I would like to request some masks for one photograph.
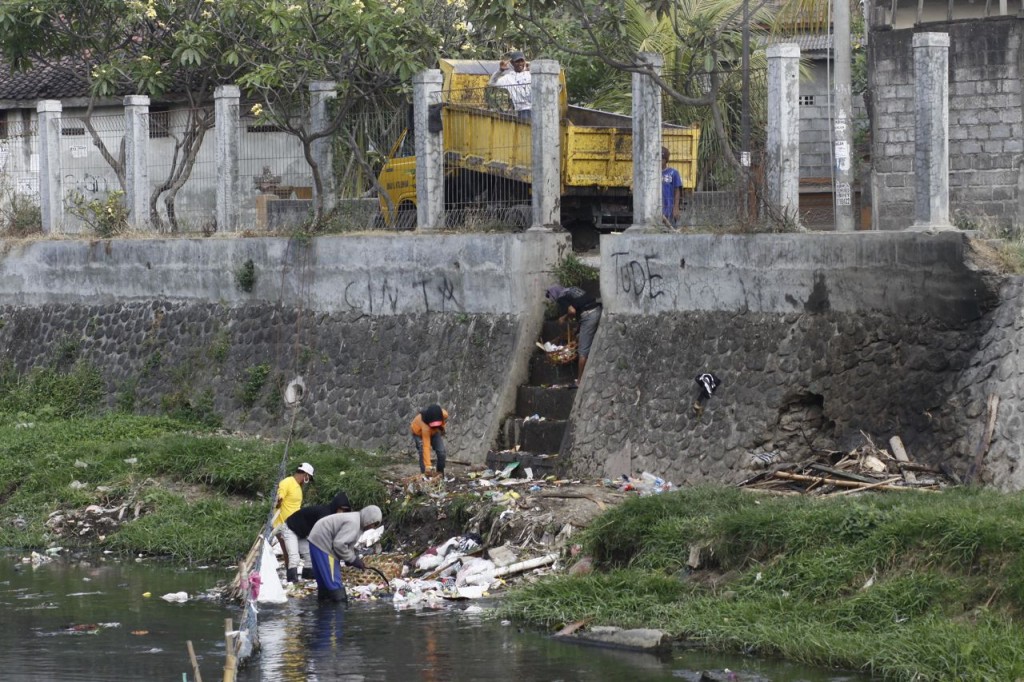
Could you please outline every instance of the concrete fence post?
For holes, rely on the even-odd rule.
[[[661,200],[662,92],[656,82],[647,73],[633,72],[632,77],[632,119],[633,123],[632,142],[633,170],[633,215],[632,224],[628,231],[645,231],[656,230],[662,225]],[[663,57],[657,53],[638,53],[636,62],[638,66],[647,68],[659,75],[663,65]]]
[[[217,174],[216,199],[216,220],[217,230],[223,232],[235,232],[239,229],[240,209],[239,142],[240,120],[239,116],[240,100],[240,90],[238,86],[230,85],[220,85],[215,90],[215,154]]]
[[[560,64],[554,60],[537,60],[530,64],[531,79],[532,113],[532,230],[550,230],[560,226],[561,180],[559,83]]]
[[[416,161],[416,208],[417,224],[420,230],[441,229],[445,224],[444,204],[443,134],[440,123],[441,90],[443,79],[440,70],[430,69],[417,74],[413,79],[414,129]],[[436,113],[431,115],[431,107]],[[431,125],[432,118],[436,124]]]
[[[924,230],[952,229],[949,213],[948,68],[950,39],[947,33],[915,33],[913,38],[915,105],[915,146],[914,169],[915,182],[914,221],[913,229]]]
[[[322,203],[325,216],[335,208],[337,187],[334,171],[331,138],[327,136],[318,138],[311,143],[311,155],[318,168],[322,185]],[[337,97],[337,85],[335,81],[314,81],[309,84],[310,100],[310,132],[314,134],[323,132],[329,127],[328,102]],[[314,193],[318,192],[314,186]]]
[[[61,134],[62,103],[57,100],[42,100],[37,103],[39,138],[39,196],[42,230],[47,234],[60,232],[63,227],[63,177],[60,146]]]
[[[800,48],[795,43],[773,44],[767,48],[768,74],[768,92],[766,168],[767,199],[781,220],[795,224],[799,222],[799,68]]]
[[[149,199],[150,191],[148,157],[150,124],[149,115],[150,97],[141,95],[130,95],[123,98],[125,122],[125,199],[130,224],[137,229],[146,229],[149,225]]]

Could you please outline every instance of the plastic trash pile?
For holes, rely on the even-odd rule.
[[[614,482],[609,479],[605,479],[604,483],[606,487],[612,487],[617,489],[622,492],[634,491],[643,496],[662,493],[671,491],[675,489],[674,484],[665,480],[646,471],[645,471],[638,477],[634,477],[623,474],[620,481]]]

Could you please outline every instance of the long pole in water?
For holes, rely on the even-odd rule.
[[[193,671],[195,682],[202,682],[202,679],[197,659],[192,642],[191,640],[187,640],[186,645]]]

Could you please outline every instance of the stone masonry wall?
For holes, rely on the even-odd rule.
[[[652,316],[609,315],[602,325],[576,413],[591,417],[577,421],[571,438],[575,471],[611,476],[647,470],[680,484],[719,481],[734,483],[751,476],[750,454],[773,451],[785,461],[796,461],[816,450],[848,450],[863,443],[862,430],[884,447],[891,435],[900,435],[915,458],[933,451],[939,425],[927,415],[939,413],[945,402],[950,376],[966,367],[977,343],[975,326],[951,327],[926,317],[898,320],[889,315],[822,313],[766,314],[706,312]],[[715,374],[723,382],[700,414],[692,407],[699,390],[694,377],[703,371]],[[940,427],[946,441],[954,424]]]
[[[65,369],[82,360],[100,369],[108,387],[110,407],[129,408],[142,413],[166,413],[185,408],[222,417],[227,427],[274,437],[286,436],[293,415],[284,406],[281,394],[288,382],[300,376],[308,392],[295,422],[301,438],[365,448],[408,446],[408,425],[418,408],[440,401],[453,416],[449,449],[471,460],[487,453],[473,451],[490,440],[487,429],[498,406],[509,357],[514,354],[519,324],[517,316],[420,314],[379,317],[348,313],[327,314],[261,304],[227,309],[215,303],[203,304],[156,300],[112,305],[51,305],[27,308],[0,307],[0,343],[6,360],[23,370],[38,366]],[[263,383],[251,384],[251,372],[263,364],[269,370]]]
[[[738,481],[751,475],[750,455],[770,451],[787,460],[824,450],[848,450],[864,442],[864,433],[882,446],[898,434],[916,461],[951,464],[962,472],[977,440],[979,402],[994,389],[989,375],[1000,362],[1005,366],[996,375],[1024,388],[1014,349],[1020,317],[1020,286],[999,288],[999,278],[986,275],[972,264],[983,256],[960,234],[891,233],[672,237],[627,234],[602,239],[602,289],[605,311],[562,449],[575,474],[606,476],[648,470],[673,482]],[[989,456],[994,471],[1016,457],[1015,435],[1024,425],[1020,418],[1005,421]],[[700,390],[694,378],[705,371],[717,375],[723,383],[700,410],[693,407]]]
[[[1022,119],[1021,54],[1022,19],[1012,16],[948,23],[934,23],[903,30],[873,32],[869,44],[869,79],[874,101],[872,162],[876,177],[877,205],[885,207],[879,213],[879,229],[904,229],[913,222],[915,116],[912,36],[914,32],[949,32],[950,98],[949,105],[950,209],[955,223],[965,228],[1008,227],[1020,224],[1020,201],[1021,155],[1024,150],[1024,123]]]
[[[293,417],[283,405],[282,392],[291,380],[302,379],[307,391],[294,422],[302,438],[362,448],[409,447],[408,425],[417,410],[434,401],[451,412],[450,451],[459,459],[482,462],[496,437],[503,417],[514,409],[517,386],[526,380],[529,356],[541,325],[543,292],[559,254],[569,247],[569,235],[535,233],[524,235],[430,235],[321,237],[304,244],[279,238],[163,240],[62,241],[0,244],[0,360],[23,373],[42,366],[66,369],[84,361],[99,369],[110,393],[109,405],[150,413],[171,413],[183,409],[221,418],[226,427],[283,438]]]

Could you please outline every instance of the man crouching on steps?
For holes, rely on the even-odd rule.
[[[314,577],[317,583],[319,601],[347,602],[347,594],[341,580],[341,563],[345,563],[358,569],[365,569],[364,563],[358,556],[354,547],[363,531],[381,526],[382,513],[379,507],[370,505],[357,512],[340,513],[327,516],[316,522],[309,534],[309,547]]]

